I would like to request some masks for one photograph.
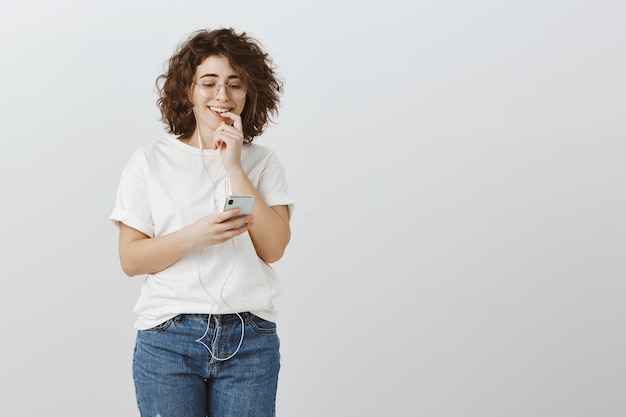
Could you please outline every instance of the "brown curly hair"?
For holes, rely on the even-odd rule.
[[[188,93],[198,66],[209,56],[221,56],[226,58],[241,80],[247,90],[245,107],[241,115],[245,142],[249,143],[263,132],[266,127],[278,113],[282,81],[277,78],[272,60],[262,48],[260,42],[243,32],[238,34],[231,28],[211,30],[200,30],[192,33],[190,37],[179,45],[173,56],[169,60],[167,68],[156,80],[159,97],[157,101],[167,132],[174,134],[183,139],[191,138],[196,126],[196,121],[193,112],[193,106]]]

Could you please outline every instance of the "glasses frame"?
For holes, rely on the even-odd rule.
[[[214,94],[211,98],[203,94],[203,88],[202,84],[192,80],[192,81],[198,88],[199,93],[203,98],[207,99],[211,99],[216,97],[219,93],[223,86],[226,90],[226,94],[230,99],[235,100],[239,100],[244,99],[247,93],[247,89],[244,87],[243,95],[240,97],[233,97],[231,93],[230,88],[231,84],[215,83],[215,87],[216,89]]]

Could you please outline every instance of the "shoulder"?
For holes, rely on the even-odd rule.
[[[264,188],[266,193],[268,188],[267,183],[270,188],[274,187],[276,183],[280,183],[284,182],[285,174],[284,168],[276,153],[271,148],[256,144],[249,144],[244,147],[242,154],[242,164],[248,176],[258,189]],[[262,186],[263,181],[267,184]]]
[[[243,148],[244,152],[248,153],[253,154],[265,155],[274,153],[274,151],[268,147],[254,142],[253,143],[249,143],[244,145]]]
[[[131,155],[129,162],[129,164],[149,164],[163,157],[163,155],[172,155],[171,149],[175,146],[170,138],[163,138],[151,144],[137,148]]]
[[[137,148],[132,152],[123,170],[123,174],[127,176],[143,177],[147,176],[159,159],[158,154],[162,154],[163,152],[162,148],[167,145],[165,139],[161,139],[151,144]]]
[[[254,143],[244,145],[242,152],[242,158],[243,158],[252,162],[257,162],[257,163],[262,161],[275,163],[279,163],[278,157],[276,153],[268,147]]]

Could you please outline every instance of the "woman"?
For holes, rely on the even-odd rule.
[[[279,341],[276,333],[274,299],[280,293],[280,285],[270,265],[281,258],[290,239],[289,219],[293,203],[288,194],[284,171],[276,155],[267,148],[252,143],[264,130],[278,111],[280,87],[271,59],[255,39],[231,29],[194,32],[170,58],[167,70],[156,80],[159,91],[158,103],[169,136],[134,153],[122,174],[111,219],[119,226],[119,251],[122,269],[128,276],[145,275],[136,307],[138,331],[132,369],[141,416],[181,417],[202,416],[274,416],[279,363]],[[239,209],[224,210],[225,202],[230,195],[252,195],[255,200],[251,214],[237,217]]]

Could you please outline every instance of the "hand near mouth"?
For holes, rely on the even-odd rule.
[[[232,120],[232,126],[224,120],[215,131],[213,141],[215,150],[220,150],[223,164],[226,171],[233,168],[241,167],[241,152],[244,140],[242,121],[240,115],[230,112],[226,112],[221,115],[225,118]]]
[[[229,132],[234,139],[240,139],[243,143],[243,130],[242,121],[240,115],[230,112],[226,112],[221,114],[225,118],[230,119],[230,123],[223,121],[214,133],[214,150],[226,148],[227,144],[225,141],[228,137]]]

